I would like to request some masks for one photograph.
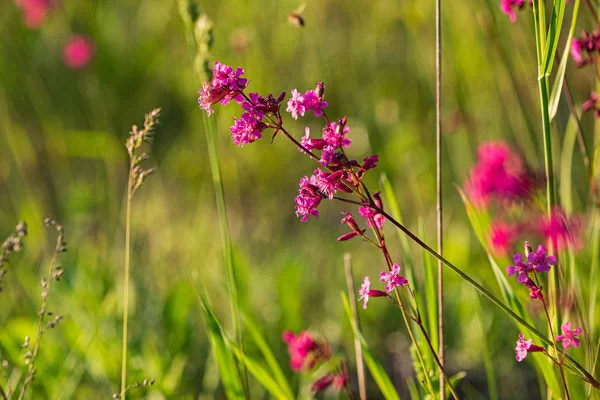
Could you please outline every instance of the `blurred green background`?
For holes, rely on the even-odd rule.
[[[201,112],[197,105],[197,83],[176,1],[61,0],[40,29],[30,30],[23,24],[21,11],[11,0],[4,0],[0,8],[0,232],[5,238],[20,219],[30,224],[24,253],[13,258],[0,298],[0,351],[11,363],[13,382],[23,372],[21,345],[26,335],[34,336],[40,299],[39,279],[47,270],[54,238],[42,225],[46,214],[63,223],[70,250],[64,257],[65,278],[53,289],[49,308],[66,318],[44,337],[31,399],[107,398],[118,389],[120,370],[125,193],[128,164],[124,143],[132,124],[142,124],[144,113],[157,106],[164,109],[149,162],[158,168],[134,199],[129,373],[130,379],[156,378],[153,388],[131,392],[130,398],[210,399],[224,397],[207,341],[195,290],[205,287],[228,330],[231,325],[215,203]],[[211,59],[245,68],[250,90],[264,94],[313,88],[316,81],[325,81],[329,116],[348,116],[352,156],[359,159],[376,152],[380,156],[379,172],[385,172],[395,188],[406,224],[415,231],[422,222],[428,243],[435,243],[434,2],[377,0],[306,0],[303,29],[289,23],[287,16],[302,3],[286,0],[201,2],[201,8],[215,24]],[[321,217],[302,224],[293,213],[299,178],[312,172],[315,166],[279,136],[272,145],[267,138],[239,150],[229,139],[228,127],[239,106],[217,107],[218,144],[244,311],[257,319],[286,372],[292,376],[281,331],[306,329],[327,339],[336,351],[354,361],[352,337],[338,293],[345,288],[342,253],[352,252],[357,282],[367,273],[374,281],[384,264],[375,250],[357,240],[338,244],[336,238],[347,231],[339,222],[343,206],[327,202],[321,206]],[[462,185],[475,159],[476,146],[483,141],[502,138],[521,150],[534,170],[543,170],[533,27],[529,8],[519,13],[517,24],[510,24],[496,0],[443,2],[443,100],[446,257],[497,293],[497,287],[484,252],[473,235],[455,184]],[[500,399],[532,399],[541,396],[531,365],[515,363],[513,347],[518,331],[508,319],[452,274],[447,272],[447,361],[450,372],[468,371],[462,388],[471,398],[489,398],[484,360],[492,361]],[[413,373],[407,336],[397,309],[375,298],[361,315],[365,336],[403,395]],[[62,47],[70,34],[85,34],[96,43],[96,55],[87,68],[73,71],[62,64]],[[578,103],[593,80],[593,70],[575,76],[568,71]],[[311,117],[287,122],[299,138],[307,121],[317,131],[321,122]],[[413,246],[417,277],[422,275],[421,251]],[[393,257],[402,257],[395,235],[389,233]],[[586,182],[574,193],[576,207],[581,205]],[[569,110],[560,109],[557,126],[564,127]],[[268,398],[261,388],[252,384],[253,398]],[[370,399],[380,396],[374,384],[369,381]],[[584,171],[578,159],[573,170]],[[376,172],[369,183],[378,185]]]

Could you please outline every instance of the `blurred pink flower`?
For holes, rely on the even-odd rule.
[[[555,249],[563,249],[566,245],[571,245],[578,249],[581,247],[581,241],[580,237],[582,224],[580,218],[568,218],[565,213],[561,208],[557,207],[552,211],[550,216],[542,216],[537,222],[537,230],[543,237],[550,241]]]
[[[92,40],[82,35],[71,35],[63,49],[63,61],[66,66],[72,69],[81,69],[88,65],[95,53],[95,47]]]
[[[24,14],[24,21],[26,26],[31,29],[36,29],[40,27],[45,21],[47,14],[50,9],[56,5],[57,1],[55,0],[16,0],[16,5],[22,9]]]
[[[490,231],[490,235],[489,239],[493,252],[497,254],[506,254],[512,247],[516,237],[517,231],[516,227],[505,222],[501,221],[497,221],[491,224]]]
[[[288,344],[288,350],[290,357],[290,365],[293,370],[297,372],[311,369],[318,361],[325,361],[329,359],[331,355],[330,349],[326,342],[317,340],[312,337],[308,331],[302,331],[296,336],[292,331],[285,331],[282,335],[283,341]]]
[[[571,329],[571,322],[566,322],[560,327],[564,335],[558,335],[557,338],[558,341],[562,341],[562,344],[565,350],[571,345],[574,347],[579,347],[580,340],[576,337],[582,334],[582,329],[580,328]]]
[[[508,15],[511,22],[512,23],[516,22],[516,16],[515,9],[519,9],[519,10],[523,8],[525,4],[525,0],[500,0],[500,6],[501,10],[504,14]],[[532,7],[532,0],[528,1],[530,7]]]
[[[472,169],[466,185],[466,191],[474,202],[480,205],[487,205],[491,198],[503,199],[512,201],[522,199],[529,195],[532,181],[519,155],[513,152],[505,142],[489,142],[481,144],[478,149],[478,162]]]

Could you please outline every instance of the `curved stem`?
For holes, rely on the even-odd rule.
[[[370,206],[380,213],[412,240],[430,254],[437,259],[470,284],[493,303],[536,336],[546,345],[556,349],[554,344],[538,330],[513,311],[490,292],[457,267],[434,250],[414,234],[407,228],[396,220],[382,209],[373,204]],[[566,355],[567,359],[572,366],[583,375],[582,378],[596,388],[600,388],[600,383],[584,368],[570,356]]]

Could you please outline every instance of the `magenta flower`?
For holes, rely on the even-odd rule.
[[[328,106],[328,103],[322,100],[321,95],[320,97],[316,90],[307,90],[303,96],[303,104],[306,110],[312,110],[315,117],[319,117],[319,116],[323,115],[323,109]]]
[[[400,266],[397,264],[393,264],[392,270],[388,272],[380,272],[380,281],[386,283],[385,288],[386,291],[393,291],[394,287],[401,286],[408,284],[407,279],[400,275],[399,276],[400,270]]]
[[[231,136],[235,144],[242,148],[246,144],[254,142],[262,137],[262,131],[266,128],[265,124],[255,118],[249,113],[244,113],[239,120],[233,117],[234,125],[230,127]]]
[[[291,90],[292,96],[288,102],[287,105],[286,111],[291,113],[292,117],[297,120],[298,115],[304,116],[305,112],[304,100],[304,96],[295,89]]]
[[[313,149],[321,150],[327,145],[326,141],[322,139],[318,139],[312,138],[310,136],[310,127],[305,127],[305,134],[302,138],[301,140],[301,144],[308,150],[315,150]],[[301,148],[297,149],[302,152],[304,150]]]
[[[332,199],[339,186],[342,185],[341,179],[345,176],[346,172],[342,170],[337,171],[332,173],[322,171],[321,169],[318,169],[313,172],[315,173],[314,178],[315,185],[325,194],[327,195],[330,200]]]
[[[299,195],[295,198],[296,205],[295,207],[297,216],[301,218],[302,223],[308,221],[308,216],[312,215],[318,218],[319,214],[317,208],[324,197],[317,185],[316,177],[312,175],[310,179],[305,176],[300,181],[299,188]]]
[[[199,97],[198,102],[201,108],[206,111],[209,116],[213,113],[212,105],[219,103],[225,107],[233,98],[241,104],[245,101],[241,94],[247,84],[247,79],[240,76],[244,73],[243,68],[239,67],[235,70],[230,66],[225,65],[219,62],[215,62],[212,72],[213,76],[210,83],[204,82],[199,92]]]
[[[490,228],[490,234],[489,238],[491,247],[495,254],[505,254],[512,248],[517,231],[515,227],[505,222],[501,221],[493,222]]]
[[[550,266],[556,265],[557,261],[555,256],[546,256],[547,251],[546,248],[541,245],[540,244],[535,252],[530,252],[527,257],[527,261],[532,265],[536,272],[546,272],[550,270]]]
[[[374,222],[376,227],[380,230],[383,226],[385,221],[385,217],[372,208],[368,206],[364,206],[359,208],[359,212],[364,219],[365,217],[367,226],[373,227],[372,221]]]
[[[363,301],[363,309],[366,309],[370,297],[387,297],[388,295],[387,293],[379,290],[370,290],[370,280],[368,276],[365,276],[363,283],[359,289],[359,293],[360,297],[359,297],[358,301]]]
[[[506,269],[508,276],[512,276],[518,273],[517,280],[519,283],[523,283],[527,282],[528,277],[528,273],[529,273],[533,270],[533,266],[526,261],[521,253],[518,253],[513,256],[514,265],[508,266]]]
[[[309,370],[315,366],[318,362],[328,360],[331,355],[330,347],[323,341],[317,340],[312,337],[309,332],[305,331],[300,332],[296,337],[292,331],[285,331],[282,335],[283,341],[288,344],[288,352],[290,356],[290,365],[293,370],[297,372],[304,370]]]
[[[596,92],[592,91],[589,96],[584,102],[582,105],[582,111],[584,112],[593,111],[594,115],[596,119],[600,118],[600,110],[598,107],[598,96]]]
[[[87,37],[80,35],[73,35],[68,40],[63,49],[63,61],[66,66],[72,69],[81,69],[88,65],[94,55],[95,50],[94,47],[94,43]]]
[[[508,15],[511,23],[516,22],[516,16],[515,9],[522,9],[524,6],[524,0],[500,0],[500,6],[501,10],[504,14]],[[530,5],[531,7],[531,0]]]
[[[582,60],[582,56],[581,49],[582,47],[579,40],[578,39],[574,37],[572,40],[570,48],[570,52],[572,57],[575,62],[580,63]]]
[[[22,9],[24,14],[24,22],[27,27],[31,29],[37,29],[43,24],[46,18],[48,11],[56,5],[57,1],[55,0],[16,0],[16,5]]]
[[[568,245],[572,245],[577,249],[581,247],[581,241],[579,236],[581,232],[581,222],[579,218],[569,218],[561,208],[557,207],[552,212],[549,217],[546,215],[541,216],[537,223],[537,229],[542,236],[551,242],[555,249],[562,249]]]
[[[571,329],[571,322],[565,322],[561,327],[563,335],[557,335],[557,340],[562,342],[564,349],[566,349],[570,346],[579,347],[580,340],[576,338],[582,333],[581,328]]]
[[[530,291],[529,297],[532,299],[538,299],[542,301],[544,300],[542,289],[535,284],[532,279],[528,277],[526,281],[524,283]]]
[[[375,154],[364,159],[364,162],[362,168],[365,171],[376,168],[379,158],[378,160],[378,155]]]
[[[346,137],[350,130],[346,123],[348,118],[344,117],[343,119],[338,120],[338,123],[334,122],[327,124],[323,130],[323,140],[325,140],[328,145],[335,149],[342,147],[348,148],[351,144],[351,140]]]
[[[348,240],[356,236],[364,234],[365,230],[361,230],[358,226],[351,213],[346,212],[344,217],[341,221],[342,224],[347,224],[352,231],[341,236],[336,240],[343,241]]]
[[[466,190],[475,203],[482,205],[487,205],[491,198],[496,198],[502,200],[514,201],[528,197],[531,187],[532,182],[520,157],[516,154],[512,152],[508,145],[503,142],[488,142],[480,145],[478,149],[478,162],[472,169],[466,185]]]
[[[526,340],[523,334],[519,334],[519,338],[516,343],[517,345],[515,349],[516,351],[516,359],[519,363],[526,358],[529,352],[543,352],[545,348],[532,344],[532,339]]]

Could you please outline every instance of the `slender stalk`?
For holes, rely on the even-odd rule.
[[[42,337],[46,330],[44,326],[44,317],[48,311],[47,306],[52,284],[54,280],[55,269],[59,254],[63,247],[64,237],[64,233],[62,229],[57,227],[58,234],[55,248],[48,273],[47,285],[44,289],[46,295],[42,295],[42,302],[39,313],[38,331],[35,345],[31,356],[29,360],[28,372],[23,384],[22,390],[19,395],[18,400],[23,400],[29,384],[33,379],[35,372],[35,364],[42,340]]]
[[[134,159],[130,157],[130,166],[128,182],[126,213],[125,242],[125,269],[123,295],[123,321],[122,344],[121,384],[122,399],[125,400],[126,396],[127,380],[127,368],[128,332],[129,288],[130,264],[131,218],[131,213],[133,193],[133,179]]]
[[[442,132],[441,109],[442,96],[441,87],[442,68],[441,61],[441,0],[435,0],[436,40],[436,184],[436,192],[437,203],[436,207],[437,217],[437,252],[443,255],[443,215],[442,192]],[[438,349],[440,369],[439,374],[439,381],[440,399],[445,398],[445,378],[443,369],[445,356],[444,331],[444,285],[443,266],[442,262],[438,260],[437,277],[438,285],[437,289],[438,305]]]
[[[497,306],[537,337],[546,345],[556,349],[555,344],[546,337],[538,330],[513,311],[490,292],[449,261],[439,254],[419,238],[407,228],[396,220],[382,209],[373,204],[369,206],[380,213],[394,225],[422,248],[449,268],[463,279],[465,280]],[[572,366],[584,376],[582,378],[596,388],[600,388],[600,383],[583,367],[568,355],[566,357]]]
[[[1,395],[3,400],[8,400],[8,398],[1,386],[0,387],[0,395]]]
[[[348,289],[348,293],[352,314],[358,331],[360,331],[360,321],[357,308],[357,304],[355,292],[355,287],[352,269],[352,258],[350,253],[346,253],[344,256],[344,263],[346,276],[346,280]],[[355,337],[354,342],[356,362],[357,376],[358,386],[361,400],[367,400],[364,365],[362,347],[359,339]]]

